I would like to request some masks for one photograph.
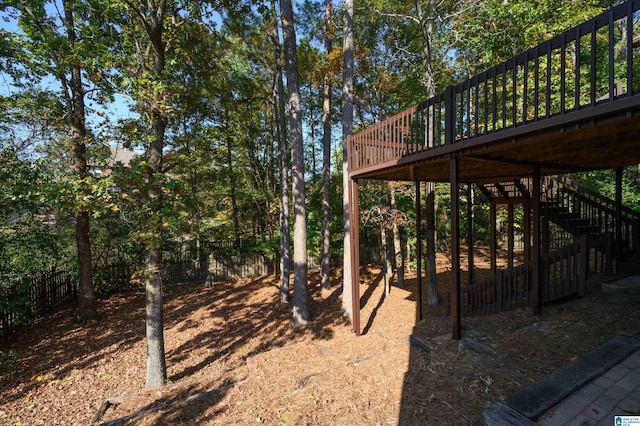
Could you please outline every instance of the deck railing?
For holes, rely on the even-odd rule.
[[[501,64],[479,74],[455,86],[450,86],[442,93],[349,137],[348,142],[350,173],[369,167],[398,160],[402,157],[431,149],[501,132],[517,134],[525,125],[541,122],[560,115],[575,113],[577,118],[589,118],[588,110],[592,107],[637,94],[640,89],[640,54],[633,48],[640,45],[637,23],[639,19],[640,0],[629,0],[566,32]]]
[[[532,306],[533,270],[533,265],[528,262],[513,268],[499,271],[494,275],[483,281],[471,284],[461,288],[461,309],[464,316],[482,315],[507,311],[519,308]],[[596,251],[601,247],[588,244],[586,235],[578,242],[554,251],[541,258],[542,280],[540,297],[542,303],[547,303],[573,295],[584,295],[586,291],[587,279],[588,274],[597,270],[598,265],[590,265],[595,259],[589,259],[592,246]],[[450,294],[446,297],[449,301]]]
[[[577,222],[573,222],[574,228],[569,230],[576,236],[586,232],[591,234],[591,238],[604,235],[608,232],[615,233],[616,229],[616,219],[617,215],[616,202],[564,176],[557,176],[553,177],[545,177],[543,182],[545,201],[554,202],[556,206],[582,220]],[[620,205],[620,240],[616,243],[620,250],[624,250],[637,258],[640,254],[640,213],[626,206]]]

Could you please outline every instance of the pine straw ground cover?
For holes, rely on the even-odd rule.
[[[169,383],[159,391],[145,392],[144,294],[136,290],[99,301],[101,320],[82,327],[74,321],[71,308],[24,329],[2,345],[20,355],[12,371],[0,375],[0,425],[91,425],[99,412],[97,424],[174,425],[178,424],[373,425],[396,424],[481,424],[483,409],[567,363],[624,330],[640,323],[639,307],[629,303],[605,302],[597,295],[547,307],[535,318],[526,310],[463,320],[463,335],[485,345],[488,351],[460,350],[458,342],[450,340],[450,318],[444,316],[443,306],[427,309],[425,321],[415,325],[415,276],[402,288],[395,287],[385,298],[379,269],[364,270],[361,292],[363,336],[356,338],[340,316],[340,270],[335,273],[332,292],[320,293],[317,273],[310,276],[312,325],[303,329],[290,326],[291,307],[278,303],[277,277],[217,283],[214,288],[191,284],[165,289],[165,341]],[[429,353],[409,346],[407,337],[413,333],[430,347]],[[443,291],[448,283],[447,258],[439,259]]]

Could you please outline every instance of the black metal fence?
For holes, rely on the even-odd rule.
[[[19,282],[9,286],[0,288],[0,337],[10,334],[19,326],[36,318],[43,317],[49,314],[55,309],[77,298],[77,281],[75,272],[50,270],[40,274],[25,276]]]

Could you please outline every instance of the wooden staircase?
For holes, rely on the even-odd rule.
[[[617,273],[632,265],[640,265],[640,213],[623,206],[618,213],[616,202],[563,176],[543,177],[541,196],[542,283],[540,296],[543,303],[574,295],[583,295],[587,290],[587,275],[595,273],[611,274],[615,269]],[[462,288],[462,311],[465,316],[500,312],[532,304],[533,266],[526,259],[523,264],[510,269],[498,271],[495,275],[482,282],[474,283]],[[530,179],[521,179],[512,182],[478,185],[479,189],[492,203],[499,204],[521,203],[529,210],[532,204],[532,183]],[[616,226],[619,214],[620,227]]]

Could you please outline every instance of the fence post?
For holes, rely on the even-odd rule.
[[[503,288],[504,290],[504,278],[505,272],[502,268],[498,273],[497,286],[497,303],[496,310],[494,310],[494,313],[501,313],[504,309],[504,302],[503,297],[504,293]]]
[[[47,297],[46,293],[47,281],[48,274],[44,274],[46,275],[40,277],[38,284],[38,303],[36,304],[36,308],[34,314],[37,316],[41,315],[45,309],[47,305]]]
[[[446,308],[446,315],[447,317],[451,315],[451,293],[447,291],[445,304]]]
[[[640,219],[636,219],[632,225],[632,240],[633,258],[636,262],[640,262]]]
[[[608,275],[613,275],[613,235],[611,232],[607,232],[605,238],[606,236],[605,251],[605,273]]]
[[[47,295],[47,299],[46,313],[47,315],[51,312],[53,307],[57,305],[57,289],[59,284],[59,273],[53,273],[47,281],[46,289]]]
[[[582,235],[580,239],[579,252],[579,263],[580,269],[578,275],[579,275],[578,288],[580,297],[584,297],[586,293],[587,281],[587,276],[589,268],[588,261],[589,263],[589,257],[587,241],[587,235]]]

